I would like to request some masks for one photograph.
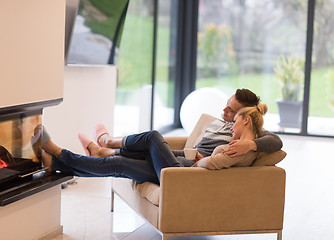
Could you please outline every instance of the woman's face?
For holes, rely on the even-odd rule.
[[[232,129],[231,127],[233,139],[240,139],[242,133],[244,128],[245,128],[245,119],[244,119],[238,114],[236,114],[234,118],[234,123]]]

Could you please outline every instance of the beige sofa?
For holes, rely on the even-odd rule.
[[[283,150],[271,154],[261,153],[251,167],[245,167],[216,170],[209,170],[201,168],[166,168],[162,170],[160,186],[150,183],[138,184],[129,179],[113,178],[112,183],[112,212],[114,192],[147,221],[153,225],[161,234],[164,240],[168,237],[183,236],[215,235],[230,234],[261,233],[277,233],[277,239],[282,239],[285,192],[285,170],[273,165],[282,160],[286,154]],[[196,144],[203,134],[205,129],[215,118],[203,114],[189,138],[181,137],[165,138],[172,149],[182,149],[186,146],[190,147]]]

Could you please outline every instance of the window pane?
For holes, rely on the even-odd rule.
[[[334,0],[316,1],[314,28],[312,66],[310,94],[310,106],[308,122],[308,132],[311,134],[330,135],[334,136],[334,24],[333,26],[334,18]]]
[[[175,78],[174,74],[176,53],[176,49],[177,11],[175,1],[159,1],[157,39],[156,62],[156,77],[154,103],[154,113],[153,128],[158,129],[167,125],[173,124],[174,120],[174,112]]]
[[[211,87],[219,89],[228,96],[232,95],[237,88],[247,88],[255,92],[269,108],[265,122],[265,128],[272,131],[300,132],[301,123],[301,112],[296,114],[297,119],[293,121],[291,113],[296,113],[296,109],[289,112],[289,117],[280,119],[277,101],[284,95],[289,102],[293,102],[293,107],[298,109],[298,105],[302,105],[304,74],[304,66],[306,35],[307,1],[282,1],[274,0],[252,1],[239,1],[201,0],[199,8],[199,22],[196,88]],[[283,86],[274,70],[282,65],[278,72],[293,75],[292,81]],[[222,108],[225,103],[217,103],[217,108]]]
[[[152,60],[153,38],[153,0],[137,0],[135,1],[130,1],[127,14],[124,25],[123,33],[117,61],[118,73],[118,86],[116,92],[115,121],[115,128],[114,135],[117,136],[129,134],[135,132],[150,130],[151,107],[152,75]]]

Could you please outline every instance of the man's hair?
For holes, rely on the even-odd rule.
[[[236,100],[245,107],[251,107],[256,106],[258,105],[260,101],[260,97],[258,97],[258,96],[248,89],[237,89],[235,95]]]

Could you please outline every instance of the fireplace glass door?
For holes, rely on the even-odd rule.
[[[38,170],[41,166],[41,157],[42,153],[41,144],[42,132],[37,126],[41,125],[42,121],[42,114],[24,114],[24,116],[19,116],[12,119],[0,121],[0,184],[5,180],[14,176],[17,177],[23,177]]]

